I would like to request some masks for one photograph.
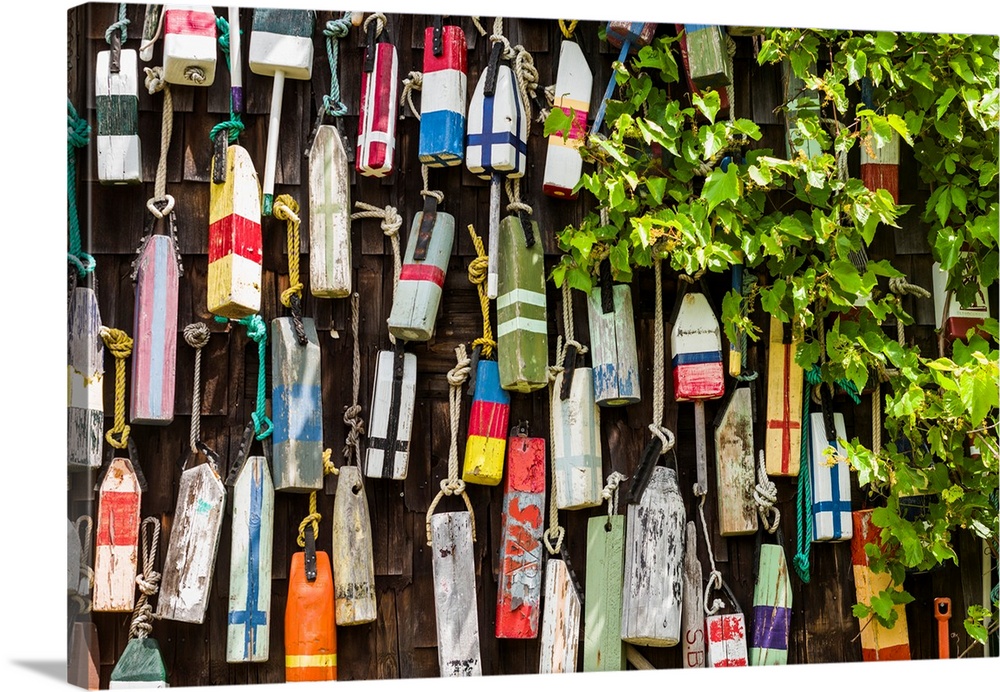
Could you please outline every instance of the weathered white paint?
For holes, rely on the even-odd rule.
[[[562,40],[556,77],[554,107],[569,110],[570,118],[576,110],[575,122],[582,121],[582,127],[572,127],[565,140],[562,133],[554,133],[549,137],[543,179],[543,191],[553,197],[574,198],[572,190],[580,178],[582,170],[582,159],[579,149],[586,134],[586,115],[589,110],[593,79],[593,75],[578,43],[571,40]]]
[[[377,617],[372,538],[369,508],[361,472],[357,466],[343,465],[339,470],[332,520],[333,534],[331,554],[335,593],[335,619],[338,626],[356,625],[373,622]]]
[[[406,352],[403,357],[403,376],[400,396],[395,451],[391,456],[387,455],[388,450],[372,445],[373,441],[384,446],[387,435],[392,401],[394,357],[394,351],[380,351],[377,358],[376,373],[372,398],[371,414],[372,418],[368,433],[368,444],[365,459],[365,475],[374,478],[390,478],[394,480],[404,480],[407,474],[409,445],[415,401],[417,356]]]
[[[683,668],[705,668],[706,644],[702,573],[701,564],[697,556],[697,529],[694,521],[688,521],[686,527],[683,574],[683,598],[682,609],[683,619],[682,664]]]
[[[163,73],[165,81],[172,84],[207,87],[214,83],[218,50],[216,32],[216,21],[214,9],[206,5],[167,5],[163,11],[164,34],[163,39]]]
[[[756,482],[755,468],[751,392],[749,387],[743,386],[735,389],[727,403],[715,431],[715,446],[719,528],[720,535],[724,536],[753,534],[757,529],[758,517],[753,495]]]
[[[69,384],[67,452],[67,460],[70,469],[100,468],[102,462],[104,413],[103,397],[104,353],[103,341],[99,334],[101,322],[95,290],[78,286],[71,294],[68,310],[68,372]]]
[[[138,111],[138,63],[136,50],[121,50],[120,55],[120,72],[110,73],[110,50],[97,53],[95,87],[95,95],[99,100],[107,96],[115,102],[111,109],[114,114],[106,120],[99,114],[97,127],[98,178],[101,183],[112,184],[141,183],[141,146],[137,129]]]
[[[95,549],[94,582],[92,605],[94,612],[130,612],[134,606],[138,552],[138,534],[140,522],[141,491],[136,474],[130,460],[123,457],[116,457],[112,461],[102,482],[98,498],[98,515],[95,531],[94,545]]]
[[[540,634],[540,650],[539,673],[575,673],[580,630],[581,606],[579,597],[571,580],[566,564],[563,560],[550,557],[546,563],[543,593],[543,610]]]
[[[438,657],[441,677],[465,677],[482,675],[478,622],[478,614],[471,519],[467,511],[434,514],[431,518],[431,550],[434,585]]]
[[[309,153],[309,251],[310,291],[314,297],[336,298],[349,296],[352,287],[351,260],[350,178],[347,158],[340,135],[334,126],[320,125]]]
[[[564,373],[560,372],[551,388],[550,404],[552,413],[557,507],[561,509],[575,509],[596,506],[602,502],[601,494],[603,473],[600,433],[600,412],[594,401],[592,369],[577,367],[574,372],[569,395],[565,401],[560,398],[560,394]]]

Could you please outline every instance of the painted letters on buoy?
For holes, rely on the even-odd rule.
[[[105,184],[124,184],[141,183],[141,147],[138,132],[138,60],[136,50],[120,50],[120,71],[110,72],[110,51],[101,51],[97,53],[95,86],[97,129],[98,180]]]
[[[573,121],[568,134],[560,130],[550,135],[548,141],[542,189],[545,194],[558,198],[575,199],[578,195],[572,191],[582,175],[582,159],[578,148],[584,143],[587,131],[587,116],[590,105],[593,75],[579,44],[571,40],[562,40],[560,47],[559,62],[556,76],[554,108],[559,108]]]
[[[697,529],[694,521],[687,521],[685,533],[683,568],[683,592],[682,613],[683,617],[682,636],[682,668],[705,668],[706,651],[705,615],[701,564],[697,556]]]
[[[172,84],[208,87],[214,83],[217,59],[216,17],[212,6],[166,6],[163,10],[163,72],[165,81]]]
[[[561,399],[560,393],[566,372],[559,372],[551,389],[550,405],[553,422],[553,436],[556,482],[556,501],[558,509],[578,509],[596,506],[602,502],[602,453],[600,437],[600,412],[594,400],[592,368],[577,367],[572,373],[569,395],[565,400]]]
[[[309,263],[310,291],[315,297],[336,298],[349,296],[352,287],[351,254],[350,183],[347,158],[339,132],[332,125],[320,125],[309,153]]]
[[[430,26],[425,29],[423,55],[423,82],[418,156],[418,160],[429,167],[444,167],[461,165],[464,157],[465,143],[467,77],[467,45],[464,31],[458,25],[445,25],[441,27]]]
[[[826,414],[822,411],[810,413],[810,440],[809,457],[812,493],[813,533],[812,540],[816,542],[849,540],[852,536],[851,501],[849,471],[845,450],[838,440],[847,438],[843,413]],[[831,447],[836,456],[832,459],[827,457],[825,450]],[[825,407],[830,407],[829,402],[825,402]]]
[[[208,253],[207,309],[214,314],[232,319],[240,319],[259,312],[261,303],[262,265],[262,242],[260,218],[260,188],[255,168],[247,150],[237,145],[230,145],[226,152],[226,179],[222,184],[210,183],[209,241]]]
[[[130,411],[132,424],[168,425],[173,419],[174,413],[176,362],[179,268],[174,240],[166,235],[158,234],[150,236],[142,247],[135,269],[135,296]]]
[[[367,477],[404,480],[407,474],[410,438],[415,400],[417,363],[415,354],[404,352],[398,343],[395,351],[380,351],[377,358],[375,381],[371,402],[372,418],[369,430],[364,472]]]
[[[803,369],[794,361],[798,342],[791,340],[791,324],[783,324],[772,316],[770,320],[770,334],[769,338],[765,460],[767,474],[779,476],[797,476],[799,472],[802,422]]]
[[[371,39],[365,50],[364,68],[361,77],[361,94],[360,113],[358,124],[357,151],[355,165],[358,172],[365,176],[384,177],[392,173],[396,137],[395,132],[398,107],[398,62],[396,49],[390,42],[380,40],[373,43]]]
[[[307,578],[304,551],[293,552],[288,581],[288,594],[284,619],[285,678],[287,682],[337,680],[337,662],[333,580],[329,555],[323,551],[316,551],[316,578],[310,582]]]
[[[99,468],[102,462],[104,413],[103,395],[104,355],[104,344],[100,336],[101,320],[95,290],[85,287],[76,287],[71,294],[68,309],[68,416],[67,459],[70,470],[78,469]]]
[[[428,341],[433,335],[454,238],[455,221],[453,215],[437,210],[433,225],[428,233],[421,233],[424,212],[417,212],[414,217],[388,322],[388,330],[395,338],[407,341]]]
[[[98,498],[98,511],[95,540],[94,586],[92,606],[94,611],[105,612],[130,612],[134,606],[135,600],[141,494],[139,482],[131,461],[123,457],[114,457],[102,482]]]
[[[497,348],[501,387],[506,390],[528,393],[545,387],[548,383],[548,333],[544,259],[542,243],[536,241],[528,248],[522,221],[516,214],[501,219],[499,230],[497,321]],[[531,221],[533,237],[538,238],[538,223]]]
[[[484,485],[497,485],[502,478],[509,417],[510,395],[500,387],[498,363],[492,360],[478,360],[475,389],[469,417],[469,427],[465,450],[462,481]]]

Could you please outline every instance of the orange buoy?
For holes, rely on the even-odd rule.
[[[316,575],[313,581],[307,580],[304,551],[293,553],[289,578],[289,589],[285,615],[285,669],[287,682],[333,680],[337,679],[336,644],[333,577],[328,553],[316,550]]]

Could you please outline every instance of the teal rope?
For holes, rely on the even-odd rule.
[[[82,244],[76,194],[76,150],[88,145],[91,128],[86,120],[79,117],[76,110],[71,101],[68,101],[68,218],[69,244],[68,261],[76,267],[78,275],[82,278],[95,269],[96,262],[92,256],[82,251]]]
[[[110,45],[112,42],[112,36],[115,30],[120,31],[121,37],[121,43],[125,44],[127,37],[127,26],[131,23],[126,17],[126,4],[122,2],[119,6],[119,16],[118,21],[112,24],[106,29],[105,36],[106,42]]]
[[[340,88],[338,76],[339,40],[347,35],[351,25],[349,12],[345,12],[344,17],[339,20],[329,20],[323,31],[325,36],[328,59],[331,70],[331,85],[330,94],[323,97],[323,104],[320,115],[326,113],[333,117],[341,117],[347,113],[347,107],[341,100]]]
[[[232,95],[230,95],[230,118],[217,124],[210,130],[210,140],[214,141],[219,132],[224,129],[228,129],[228,139],[230,144],[236,142],[240,134],[246,129],[239,113],[234,112],[232,100]],[[218,41],[226,60],[227,69],[231,70],[230,47],[230,29],[228,21],[224,17],[216,16],[216,24],[218,31]],[[241,29],[240,34],[244,34]]]
[[[803,583],[810,583],[810,552],[813,527],[811,505],[812,495],[810,470],[808,458],[808,450],[810,431],[809,425],[811,392],[812,388],[822,382],[820,367],[815,365],[804,375],[808,386],[803,396],[803,410],[801,427],[800,464],[796,504],[797,516],[797,549],[793,561],[793,566]]]
[[[256,402],[256,409],[251,415],[257,440],[263,440],[273,433],[273,424],[266,414],[265,404],[266,386],[266,377],[265,366],[267,335],[266,325],[258,313],[234,321],[246,327],[248,337],[258,344],[258,358],[259,362],[258,375],[258,384]],[[215,315],[215,322],[226,323],[230,319]]]

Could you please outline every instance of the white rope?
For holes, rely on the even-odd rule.
[[[654,260],[655,286],[654,361],[653,384],[653,416],[652,421],[648,427],[652,434],[660,439],[661,445],[661,456],[674,447],[675,439],[674,435],[663,423],[664,412],[665,380],[666,374],[665,369],[663,307],[662,296],[662,259],[658,257]],[[602,225],[606,225],[607,211],[602,209]]]
[[[487,32],[480,22],[479,16],[472,16],[471,19],[473,24],[480,34],[482,36],[486,36]]]
[[[361,461],[360,446],[360,439],[364,432],[364,420],[360,417],[361,409],[359,402],[360,374],[360,357],[358,331],[359,313],[359,295],[356,291],[351,294],[351,310],[353,343],[352,380],[352,405],[345,408],[343,420],[345,424],[349,428],[342,453],[346,464],[350,462],[353,453],[356,465],[360,466]]]
[[[706,616],[715,615],[719,609],[725,606],[725,602],[718,598],[715,598],[710,608],[709,599],[712,588],[718,590],[722,588],[723,582],[721,573],[717,570],[704,514],[704,504],[707,493],[699,488],[698,484],[694,484],[694,495],[700,497],[698,510],[711,567],[709,578],[704,591],[703,605]]]
[[[167,156],[172,136],[173,114],[172,96],[170,86],[164,79],[162,66],[151,68],[144,68],[146,76],[144,84],[150,95],[162,90],[164,95],[161,131],[160,154],[154,182],[154,196],[147,201],[147,207],[156,218],[162,218],[170,213],[174,206],[174,199],[166,193]],[[156,207],[155,202],[166,201],[166,206],[161,210]]]
[[[521,178],[512,178],[508,176],[504,182],[508,198],[510,201],[507,207],[507,212],[524,212],[530,215],[533,213],[532,207],[521,201],[520,192],[520,186]]]
[[[152,516],[145,519],[140,526],[142,557],[142,572],[135,577],[135,581],[140,591],[140,595],[136,602],[129,630],[129,639],[137,638],[142,639],[147,638],[152,630],[152,607],[147,600],[158,592],[161,574],[152,570],[155,562],[160,533],[160,524],[157,518]],[[152,539],[148,536],[147,526],[152,526]]]
[[[376,22],[376,30],[375,37],[378,38],[383,32],[386,26],[386,17],[383,13],[375,12],[368,16],[364,21],[362,25],[362,29],[366,33],[372,20]]]
[[[209,340],[210,334],[207,326],[202,321],[187,325],[182,332],[185,340],[195,351],[194,376],[191,415],[190,438],[189,442],[192,453],[198,453],[197,443],[200,439],[201,395],[201,360],[202,350]]]
[[[421,164],[421,172],[423,184],[423,188],[420,192],[421,196],[426,197],[434,197],[439,205],[443,202],[444,198],[443,192],[439,190],[431,190],[429,184],[429,167],[425,164]]]
[[[608,504],[608,517],[617,514],[618,508],[619,486],[621,482],[629,478],[616,471],[613,471],[607,478],[607,482],[601,492],[601,496]]]
[[[732,77],[729,84],[725,87],[729,104],[729,120],[731,123],[735,121],[735,113],[736,109],[735,102],[735,87]],[[736,50],[736,45],[731,36],[727,35],[726,37],[727,57],[729,65],[729,69],[730,75],[734,75],[733,60]]]
[[[776,486],[767,475],[766,470],[764,451],[760,449],[757,471],[758,481],[754,489],[753,494],[761,521],[767,532],[773,534],[777,530],[780,519],[780,510],[773,505],[777,499]],[[767,519],[770,514],[772,519]]]
[[[401,262],[399,242],[399,230],[402,225],[402,218],[395,207],[388,205],[383,209],[357,200],[355,206],[364,211],[356,212],[351,215],[352,220],[364,218],[382,218],[381,227],[385,236],[389,237],[392,249],[394,266],[393,275],[393,298],[395,298],[401,270]],[[390,332],[389,339],[391,343],[395,345],[395,338]]]
[[[423,81],[423,76],[422,72],[414,70],[409,72],[408,76],[403,81],[403,88],[400,97],[400,108],[407,104],[418,121],[421,119],[421,112],[414,105],[412,96],[414,91],[422,91]]]

